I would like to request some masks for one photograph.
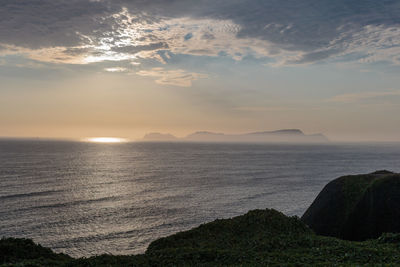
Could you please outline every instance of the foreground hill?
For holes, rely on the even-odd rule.
[[[400,265],[400,235],[386,234],[377,239],[361,242],[346,241],[331,237],[318,236],[297,217],[288,217],[275,210],[268,209],[251,211],[244,215],[228,219],[218,220],[200,226],[191,230],[178,233],[168,237],[159,239],[150,244],[145,254],[128,256],[120,256],[104,255],[88,258],[74,259],[62,254],[57,254],[26,239],[19,239],[5,238],[0,241],[0,265],[5,266],[190,266],[194,265],[199,266],[255,266],[266,265],[271,266],[294,265],[300,266],[309,265],[374,265],[380,264],[395,265]]]

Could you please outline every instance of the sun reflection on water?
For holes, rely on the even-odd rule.
[[[120,143],[127,142],[128,140],[123,138],[111,137],[92,137],[84,140],[84,141],[96,143]]]

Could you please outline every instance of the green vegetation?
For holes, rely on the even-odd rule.
[[[304,222],[319,235],[330,236],[348,240],[360,241],[379,237],[382,233],[389,232],[400,232],[399,212],[400,202],[398,195],[400,191],[400,174],[393,173],[388,171],[383,170],[368,174],[344,176],[336,179],[326,185],[302,217],[302,221]]]
[[[290,265],[294,266],[313,265],[400,265],[400,236],[396,234],[384,234],[378,239],[361,242],[348,241],[330,237],[317,236],[302,222],[296,217],[288,217],[277,211],[268,209],[251,211],[244,215],[233,218],[214,221],[185,232],[181,232],[168,237],[159,239],[151,243],[145,254],[128,256],[120,256],[104,255],[88,258],[74,259],[62,254],[57,254],[26,239],[5,238],[0,240],[0,266],[193,266],[224,266],[228,265],[247,266],[263,265],[274,266]]]
[[[345,200],[346,205],[345,210],[347,213],[346,219],[347,219],[351,211],[355,209],[357,205],[364,195],[369,188],[376,186],[380,184],[385,181],[398,177],[398,174],[393,173],[385,170],[381,170],[368,174],[355,175],[345,176],[336,179],[341,182],[341,189],[343,192],[343,196]]]
[[[1,238],[0,243],[0,262],[1,266],[54,266],[61,265],[67,263],[73,259],[65,254],[58,254],[54,253],[51,249],[40,246],[42,245],[35,244],[31,239]]]

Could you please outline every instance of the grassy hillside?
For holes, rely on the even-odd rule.
[[[328,183],[323,189],[302,217],[302,221],[312,228],[316,233],[320,235],[336,237],[347,240],[360,241],[379,237],[382,233],[389,232],[400,232],[400,198],[399,194],[400,190],[400,174],[382,170],[367,174],[353,175],[340,177]]]
[[[120,256],[104,255],[88,258],[73,259],[66,255],[53,253],[48,249],[35,244],[31,240],[6,238],[0,240],[0,266],[177,266],[191,265],[202,266],[235,265],[245,266],[260,265],[335,265],[352,265],[379,264],[400,265],[400,235],[386,234],[378,239],[361,242],[356,242],[341,240],[336,238],[317,236],[304,224],[296,217],[288,217],[277,211],[268,209],[251,211],[244,215],[228,219],[214,221],[185,232],[181,232],[168,237],[159,239],[151,243],[145,254],[128,256]]]

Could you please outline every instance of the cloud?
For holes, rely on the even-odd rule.
[[[204,78],[207,77],[203,74],[189,72],[180,69],[176,70],[166,70],[163,68],[154,68],[150,70],[143,70],[136,73],[141,76],[156,77],[156,83],[163,85],[170,85],[184,87],[190,87],[192,84],[192,82],[200,78]]]
[[[327,48],[329,49],[325,49],[308,53],[301,53],[293,58],[292,60],[289,56],[283,63],[292,64],[303,64],[307,63],[320,61],[329,58],[329,57],[338,53],[338,50],[331,48]]]
[[[293,107],[279,106],[238,106],[240,107],[235,107],[234,110],[250,112],[272,112],[291,111],[296,110],[298,109]]]
[[[119,67],[112,67],[108,68],[103,69],[108,72],[128,72],[128,69],[127,68]]]
[[[112,48],[113,51],[123,53],[135,54],[144,51],[152,51],[160,49],[166,49],[169,47],[167,43],[163,42],[160,42],[156,43],[152,43],[145,45],[131,45],[115,47]]]
[[[400,2],[395,0],[378,1],[372,0],[317,0],[286,0],[222,0],[218,1],[206,0],[199,1],[189,0],[125,0],[41,0],[3,0],[0,10],[0,55],[13,54],[22,54],[30,58],[41,61],[74,64],[83,64],[106,61],[153,59],[168,63],[159,53],[163,50],[176,54],[217,57],[223,54],[237,60],[249,55],[258,58],[267,58],[276,65],[308,64],[333,59],[339,61],[356,61],[362,64],[377,62],[400,65]]]
[[[280,64],[301,64],[317,62],[337,57],[343,60],[348,60],[347,56],[352,54],[355,47],[359,47],[357,52],[369,58],[369,63],[380,59],[397,65],[398,60],[393,60],[394,51],[384,54],[381,50],[387,51],[396,46],[400,35],[392,30],[400,27],[400,2],[395,0],[382,1],[366,0],[356,0],[352,1],[342,0],[333,1],[325,0],[316,1],[312,0],[299,1],[295,0],[282,1],[276,0],[253,0],[189,1],[172,0],[166,5],[161,1],[148,1],[141,8],[153,14],[170,18],[190,18],[196,20],[206,19],[230,22],[237,30],[235,37],[228,39],[235,48],[244,47],[241,39],[254,40],[259,42],[247,46],[247,51],[255,52],[259,56],[272,56]],[[380,29],[374,33],[384,31],[396,42],[392,43],[388,38],[382,43],[379,38],[371,39],[371,29]],[[129,5],[127,0],[127,7],[134,10],[137,3]],[[378,58],[374,57],[375,53],[379,53]]]
[[[343,94],[335,96],[327,100],[328,102],[345,103],[353,103],[358,102],[364,100],[378,98],[383,97],[400,96],[400,90],[394,90],[396,91],[391,91],[371,92],[366,92],[350,94]]]
[[[235,110],[249,112],[273,112],[292,111],[313,110],[315,111],[320,109],[319,107],[301,106],[293,107],[295,106],[241,106],[233,108]]]
[[[62,0],[58,1],[46,0],[37,1],[33,0],[23,0],[19,1],[7,0],[2,0],[0,11],[0,39],[2,43],[28,48],[38,48],[60,46],[75,46],[82,43],[82,35],[89,34],[96,30],[101,31],[110,30],[112,25],[102,19],[112,12],[116,11],[116,7],[112,7],[101,1],[96,2],[88,0]]]
[[[185,35],[184,38],[185,41],[190,40],[193,36],[193,34],[191,33],[189,33]]]
[[[349,53],[363,55],[359,61],[363,63],[378,62],[386,61],[391,62],[396,65],[400,65],[400,61],[398,56],[400,53],[400,28],[397,26],[388,27],[381,25],[376,26],[372,25],[367,25],[361,30],[352,34],[352,40],[343,44],[346,53],[351,54]]]

